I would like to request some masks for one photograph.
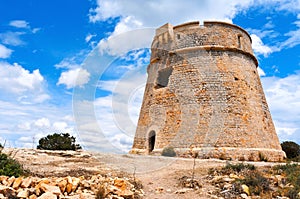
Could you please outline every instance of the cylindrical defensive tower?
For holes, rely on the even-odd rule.
[[[179,156],[186,156],[196,152],[200,158],[215,158],[259,161],[265,159],[269,161],[282,161],[285,155],[281,148],[271,117],[259,77],[257,69],[258,64],[251,46],[251,38],[245,30],[235,25],[222,22],[205,22],[201,27],[197,21],[174,26],[166,24],[157,29],[151,48],[152,52],[151,59],[148,69],[148,77],[133,146],[131,153],[144,154],[160,154],[165,147],[173,147]]]

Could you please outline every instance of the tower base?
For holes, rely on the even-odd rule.
[[[192,148],[194,149],[186,148],[174,148],[175,151],[178,157],[191,158],[197,154],[197,158],[204,159],[214,158],[224,160],[252,161],[260,161],[277,162],[281,162],[286,159],[286,155],[284,151],[280,150],[260,148],[245,148],[223,147],[204,147],[200,148]],[[155,149],[150,152],[146,149],[133,149],[128,153],[135,154],[144,154],[161,155],[163,149]]]

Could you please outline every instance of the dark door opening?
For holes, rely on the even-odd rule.
[[[155,131],[151,131],[149,134],[148,141],[149,139],[149,152],[152,152],[154,148],[155,144],[155,140],[156,136]]]

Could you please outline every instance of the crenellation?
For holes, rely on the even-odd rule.
[[[280,146],[257,71],[258,64],[251,47],[251,39],[248,33],[238,26],[222,22],[205,22],[201,27],[197,21],[174,26],[167,24],[157,29],[152,45],[151,61],[147,69],[148,77],[142,106],[133,146],[131,153],[160,154],[164,147],[173,146],[179,156],[184,156],[192,148],[203,158],[215,158],[226,157],[232,159],[238,159],[242,157],[246,160],[259,160],[258,153],[268,155],[268,161],[282,161],[285,155]]]

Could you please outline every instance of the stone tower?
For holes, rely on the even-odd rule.
[[[148,77],[136,132],[132,149],[129,153],[144,154],[160,154],[165,147],[173,147],[178,155],[186,157],[192,152],[197,153],[199,158],[214,158],[258,161],[266,158],[269,161],[281,161],[285,156],[277,136],[263,91],[257,69],[258,63],[253,53],[250,36],[246,31],[235,25],[222,22],[207,22],[200,26],[199,22],[191,22],[175,26],[166,24],[157,29],[151,48],[152,52],[150,64],[147,69]]]

